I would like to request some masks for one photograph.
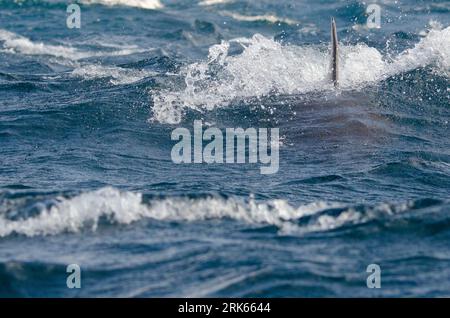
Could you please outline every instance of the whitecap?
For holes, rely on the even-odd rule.
[[[85,4],[98,4],[110,6],[127,6],[140,8],[145,9],[150,9],[152,10],[161,9],[164,7],[162,3],[158,0],[82,0],[81,2]]]
[[[97,230],[100,220],[105,220],[111,224],[121,224],[126,225],[144,219],[151,219],[161,221],[192,222],[216,219],[229,219],[254,225],[275,226],[281,235],[301,235],[312,232],[332,230],[350,224],[359,224],[378,218],[382,215],[391,215],[407,211],[411,204],[390,205],[382,204],[373,208],[368,207],[364,211],[356,210],[351,207],[346,208],[344,204],[320,201],[302,205],[295,207],[287,201],[282,199],[258,202],[251,198],[247,200],[236,198],[222,198],[212,197],[192,199],[184,197],[170,197],[144,202],[142,193],[137,192],[121,191],[112,187],[106,187],[98,190],[82,193],[71,198],[59,197],[55,199],[56,203],[49,207],[42,207],[39,214],[26,218],[12,220],[7,218],[5,214],[0,215],[0,237],[5,237],[15,233],[28,236],[53,235],[69,232],[78,232],[84,229]],[[342,212],[332,214],[322,213],[329,209],[340,209]],[[299,219],[314,216],[304,224],[299,224]]]
[[[25,37],[6,30],[0,29],[0,41],[2,41],[5,52],[12,54],[35,55],[50,56],[50,62],[73,68],[70,75],[87,79],[111,77],[110,82],[114,85],[128,84],[136,82],[146,77],[157,74],[155,72],[122,68],[117,66],[112,66],[96,64],[91,64],[81,60],[92,57],[119,56],[141,53],[146,51],[134,45],[117,45],[109,43],[97,43],[108,49],[104,51],[84,51],[70,46],[46,44],[42,42],[34,42]]]

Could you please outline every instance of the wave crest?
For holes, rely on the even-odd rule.
[[[275,226],[281,234],[298,235],[312,232],[333,230],[347,225],[364,223],[372,220],[406,211],[414,206],[414,202],[410,204],[390,205],[384,204],[374,207],[348,207],[344,204],[325,202],[321,201],[295,207],[284,200],[273,200],[260,203],[251,198],[247,200],[232,198],[227,199],[214,197],[192,199],[188,198],[171,198],[155,199],[145,203],[141,193],[122,191],[111,187],[107,187],[94,191],[86,192],[70,198],[58,197],[51,206],[42,204],[39,213],[12,219],[4,210],[0,215],[0,237],[5,237],[15,233],[32,237],[40,235],[54,235],[66,232],[77,232],[86,228],[96,230],[99,224],[104,221],[111,224],[129,224],[144,219],[151,219],[161,221],[191,222],[213,219],[230,219],[251,224],[267,226]],[[10,204],[15,209],[21,208]]]
[[[51,58],[51,62],[73,68],[71,75],[75,77],[80,77],[87,80],[98,78],[111,78],[110,82],[114,85],[128,84],[136,82],[146,77],[156,75],[153,71],[128,69],[117,66],[112,66],[97,64],[91,64],[81,60],[95,57],[131,55],[129,54],[140,53],[146,51],[136,46],[114,45],[103,43],[96,43],[109,51],[84,51],[70,46],[45,44],[41,42],[34,42],[23,36],[6,30],[0,29],[0,42],[3,42],[3,47],[6,52],[13,54],[48,56]]]
[[[163,4],[158,0],[82,0],[81,2],[85,4],[100,4],[110,6],[118,6],[116,5],[135,7],[145,9],[150,9],[154,10],[163,8]]]

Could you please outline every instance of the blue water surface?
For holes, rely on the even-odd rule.
[[[381,8],[381,29],[367,29],[364,1],[246,1],[143,1],[137,7],[126,1],[81,2],[81,29],[66,27],[67,1],[0,1],[0,297],[16,297],[424,297],[450,296],[450,87],[450,6],[448,1],[377,1]],[[279,128],[281,138],[279,172],[262,176],[259,164],[173,164],[171,132],[180,126],[192,130],[194,120],[202,120],[206,128],[251,127]],[[354,53],[342,65],[342,87],[337,90],[322,83],[322,57],[328,54],[330,16],[335,16],[343,54]],[[82,289],[68,289],[66,265],[78,264],[82,271]],[[378,264],[381,268],[381,289],[367,289],[367,265]],[[227,61],[222,64],[207,57],[218,43],[229,44]],[[391,63],[384,74],[370,72],[382,63]],[[193,70],[194,82],[189,82],[188,69]],[[192,95],[184,94],[186,87],[194,88]]]

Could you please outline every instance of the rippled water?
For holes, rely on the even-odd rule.
[[[366,29],[365,3],[358,1],[232,1],[81,0],[81,29],[66,28],[66,1],[0,1],[0,296],[7,296],[183,296],[303,296],[450,296],[450,140],[449,135],[450,101],[450,6],[448,1],[378,1],[382,9],[381,29]],[[178,127],[192,129],[194,120],[200,119],[210,128],[264,127],[279,128],[281,140],[279,173],[261,176],[259,164],[173,164],[171,132]],[[340,43],[340,88],[336,91],[329,80],[329,17],[336,17]],[[66,265],[76,263],[82,268],[82,289],[66,288]],[[382,289],[367,289],[368,264],[381,266]]]

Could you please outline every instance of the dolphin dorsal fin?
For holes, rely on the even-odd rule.
[[[339,76],[338,69],[339,65],[338,62],[338,41],[336,28],[336,24],[334,18],[332,18],[331,21],[331,47],[332,45],[331,54],[331,77],[335,87],[339,86],[338,85]]]

